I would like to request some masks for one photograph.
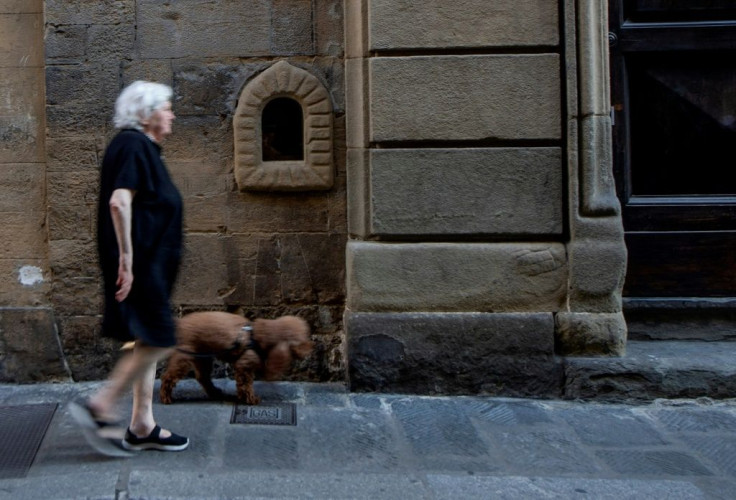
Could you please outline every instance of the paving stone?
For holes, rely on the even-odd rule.
[[[624,450],[601,450],[596,453],[597,457],[606,463],[617,473],[635,476],[659,475],[684,476],[713,475],[713,473],[695,458],[685,453],[677,451],[646,451]]]
[[[695,450],[708,459],[721,471],[732,476],[736,476],[736,436],[727,436],[719,435],[707,436],[692,434],[680,437],[691,448]]]
[[[495,500],[532,498],[537,499],[569,499],[574,498],[604,500],[638,500],[642,498],[667,500],[676,499],[697,499],[706,498],[701,490],[691,483],[678,481],[650,481],[595,479],[575,479],[477,476],[469,477],[438,475],[428,475],[429,486],[437,499],[480,498],[491,498]]]
[[[727,412],[714,409],[691,408],[673,408],[669,409],[656,410],[649,412],[651,416],[661,422],[666,429],[673,431],[684,431],[710,433],[710,432],[726,430],[736,433],[736,415]]]
[[[519,474],[563,474],[574,473],[593,474],[602,470],[597,460],[586,452],[570,433],[563,430],[536,430],[530,431],[526,428],[516,428],[499,432],[496,427],[486,428],[486,434],[494,443],[494,455],[503,457],[504,461],[509,464],[512,472]]]
[[[227,433],[223,461],[226,467],[241,470],[265,470],[276,471],[300,469],[301,460],[299,444],[299,432],[295,429],[285,426],[241,425],[233,424]]]
[[[640,446],[665,444],[666,440],[660,435],[654,427],[643,418],[635,415],[626,409],[609,409],[588,409],[564,411],[560,414],[561,419],[567,422],[584,443],[591,445],[619,447],[629,445]]]
[[[397,446],[400,442],[392,425],[387,419],[370,412],[365,413],[337,408],[330,409],[307,407],[301,413],[298,425],[303,427],[302,434],[311,437],[300,450],[302,462],[300,469],[305,470],[364,471],[370,472],[379,471],[384,472],[394,470],[400,467],[406,454]]]
[[[368,394],[354,394],[350,396],[350,400],[354,406],[358,408],[375,409],[380,409],[382,405],[381,398],[374,395]]]
[[[495,424],[501,426],[524,425],[532,425],[553,422],[547,415],[547,411],[540,405],[534,402],[507,400],[509,401],[489,401],[482,399],[464,401],[462,406],[470,417],[488,423]]]
[[[347,405],[349,398],[344,384],[310,384],[305,387],[305,404],[316,406],[326,406],[343,407]]]
[[[0,500],[28,500],[70,498],[86,498],[98,500],[116,500],[116,486],[118,479],[118,471],[101,472],[100,471],[45,476],[42,481],[38,480],[30,481],[22,479],[3,480],[0,490]],[[64,492],[70,495],[65,497],[60,496],[60,492]],[[73,488],[68,487],[73,484]]]
[[[175,471],[133,471],[130,476],[129,500],[142,499],[202,499],[201,492],[207,491],[207,498],[234,498],[243,499],[288,498],[347,499],[399,498],[406,500],[426,498],[427,492],[419,478],[413,476],[393,474],[389,475],[315,473],[311,474],[293,473],[238,472],[215,474],[196,473]]]
[[[424,458],[434,455],[447,456],[452,455],[470,457],[484,456],[488,454],[488,447],[479,436],[468,417],[450,402],[441,399],[437,400],[421,399],[403,399],[392,402],[392,409],[413,449],[417,457]]]

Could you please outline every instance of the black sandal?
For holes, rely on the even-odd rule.
[[[186,449],[189,444],[189,439],[183,436],[177,435],[172,432],[170,437],[164,438],[160,437],[161,427],[157,424],[147,437],[138,437],[131,432],[129,427],[121,444],[125,449],[138,451],[143,450],[176,451],[180,451]]]

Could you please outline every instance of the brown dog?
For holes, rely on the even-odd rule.
[[[275,320],[257,319],[252,322],[240,315],[223,312],[199,312],[189,314],[178,320],[176,349],[169,359],[167,368],[161,377],[160,397],[162,404],[172,403],[172,392],[177,382],[194,370],[196,378],[211,399],[222,399],[223,393],[212,384],[211,375],[214,359],[219,359],[230,364],[233,368],[236,384],[238,402],[256,406],[261,399],[254,394],[253,385],[256,371],[262,370],[266,380],[273,380],[284,374],[291,364],[292,356],[299,359],[306,357],[312,350],[313,344],[309,339],[309,327],[303,319],[293,316],[284,316]]]

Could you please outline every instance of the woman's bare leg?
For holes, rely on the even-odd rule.
[[[138,437],[144,437],[149,435],[156,425],[153,415],[153,391],[154,387],[157,362],[154,362],[145,369],[145,373],[133,382],[133,406],[130,427],[130,431]],[[160,438],[168,438],[171,434],[169,430],[162,429],[160,433]],[[166,349],[164,357],[171,351]]]
[[[152,395],[156,364],[170,353],[170,349],[147,346],[143,346],[137,341],[134,350],[119,360],[109,378],[107,384],[89,399],[88,404],[100,418],[112,418],[116,413],[116,409],[119,399],[133,386],[138,387],[142,379],[148,380],[138,390],[134,391],[134,410],[137,404],[145,411],[152,412]],[[148,410],[142,399],[148,393]],[[150,389],[145,391],[149,385]]]

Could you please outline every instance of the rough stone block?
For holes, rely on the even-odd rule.
[[[314,53],[313,40],[314,41],[312,4],[312,0],[272,0],[271,37],[271,52],[275,55],[306,55]]]
[[[320,234],[298,234],[294,235],[286,235],[280,239],[279,271],[282,284],[281,288],[286,302],[329,303],[343,303],[345,294],[344,270],[346,237],[342,235]]]
[[[46,256],[46,236],[45,225],[46,213],[39,211],[34,212],[0,212],[3,223],[0,232],[0,240],[4,241],[0,248],[0,258],[7,259],[40,259]]]
[[[558,3],[550,0],[498,0],[491,2],[487,0],[461,0],[450,2],[446,0],[426,0],[419,2],[408,0],[369,0],[370,35],[370,49],[378,51],[404,49],[497,47],[522,47],[539,45],[556,46],[559,42]]]
[[[328,193],[320,194],[313,192],[299,194],[282,192],[277,194],[249,192],[251,193],[230,193],[227,204],[227,229],[233,233],[270,232],[323,232],[329,229],[329,208],[331,198]]]
[[[46,146],[47,154],[46,163],[47,171],[52,172],[65,172],[86,171],[90,175],[98,175],[103,152],[100,148],[95,138],[85,137],[48,137]]]
[[[50,241],[67,240],[88,240],[94,238],[96,229],[95,224],[97,207],[86,204],[70,204],[49,206],[48,211],[48,236]]]
[[[8,306],[31,306],[48,305],[48,294],[50,287],[50,282],[46,259],[38,259],[24,258],[22,259],[0,259],[0,304]]]
[[[133,57],[136,34],[136,25],[132,22],[117,25],[93,25],[89,27],[88,36],[88,41],[86,53],[89,60],[98,61],[104,65],[110,64],[110,61],[117,61],[129,59]]]
[[[173,62],[173,83],[175,94],[179,96],[174,104],[174,110],[178,117],[210,115],[216,117],[232,114],[235,108],[234,104],[244,81],[268,65],[264,63],[247,64],[242,66],[219,63],[199,64],[187,61],[181,63]]]
[[[192,116],[188,115],[180,116],[178,111],[179,105],[177,100],[175,112],[177,114],[172,135],[168,137],[163,145],[166,161],[173,175],[179,171],[181,162],[187,162],[184,170],[192,174],[199,173],[209,175],[216,175],[229,173],[226,151],[232,151],[232,131],[230,127],[224,125],[218,116]],[[199,168],[193,168],[198,164]]]
[[[137,80],[143,80],[159,82],[173,87],[173,76],[172,61],[168,60],[136,60],[132,61],[121,61],[120,68],[121,66],[123,87]],[[180,115],[175,105],[175,114]]]
[[[182,191],[185,211],[185,216],[184,221],[185,231],[192,232],[210,232],[214,230],[223,231],[227,229],[227,209],[226,204],[227,196],[224,194],[217,195],[211,194],[205,196],[201,196],[190,193],[199,191],[195,189],[187,194]],[[205,184],[208,179],[204,176],[193,180],[198,184]],[[214,183],[222,184],[219,179]],[[181,185],[178,181],[174,181],[178,184]],[[190,186],[187,190],[193,189]]]
[[[147,59],[164,59],[190,57],[198,58],[231,56],[238,57],[266,55],[270,53],[271,2],[262,1],[249,3],[246,8],[241,2],[218,2],[216,9],[211,4],[193,0],[177,0],[177,2],[161,2],[157,0],[138,0],[137,5],[137,45],[140,58]],[[215,26],[217,35],[213,37]]]
[[[62,65],[46,66],[46,88],[47,94],[46,104],[50,106],[57,106],[74,107],[85,111],[101,113],[110,112],[102,117],[107,122],[111,123],[114,103],[120,90],[117,66],[113,69],[106,66],[100,66],[93,64],[82,64],[70,66]],[[85,134],[78,132],[72,135],[79,136]],[[80,85],[80,81],[89,82],[84,85]]]
[[[530,55],[452,56],[376,58],[370,60],[370,99],[371,103],[370,133],[372,141],[447,140],[520,139],[557,140],[561,138],[561,101],[559,56],[554,54]]]
[[[17,68],[42,67],[44,62],[43,35],[43,16],[39,13],[21,13],[6,14],[0,13],[0,32],[2,36],[0,40],[0,68]],[[3,70],[4,76],[9,72]]]
[[[626,322],[622,313],[603,314],[599,313],[580,313],[558,312],[555,317],[555,332],[558,354],[564,355],[593,356],[597,355],[620,356],[624,354],[625,350],[627,333]]]
[[[103,296],[101,279],[97,278],[87,277],[55,278],[52,287],[51,300],[54,306],[55,310],[62,311],[66,315],[76,315],[80,316],[89,315],[100,315],[103,311]]]
[[[46,22],[55,25],[66,24],[81,25],[130,23],[135,20],[136,0],[44,0],[45,8]]]
[[[238,259],[231,259],[228,253],[232,247],[229,237],[213,234],[191,234],[186,236],[185,245],[185,253],[177,282],[174,291],[174,303],[197,305],[222,305],[224,297],[234,292],[236,288],[248,285],[240,279]]]
[[[47,194],[50,205],[63,205],[72,201],[76,204],[82,203],[89,204],[96,204],[98,199],[99,185],[99,179],[98,175],[90,175],[89,172],[77,171],[75,172],[49,172],[47,175]]]
[[[46,209],[45,198],[45,176],[44,165],[40,163],[30,164],[0,164],[0,185],[2,189],[2,196],[0,196],[0,212],[41,212]],[[10,233],[5,233],[10,237]]]
[[[52,241],[49,244],[49,253],[50,267],[55,279],[90,278],[97,280],[101,280],[97,251],[97,244],[96,239],[91,238],[86,240],[67,239]]]
[[[557,243],[438,243],[392,244],[351,241],[347,249],[347,262],[348,308],[358,311],[457,311],[506,312],[559,311],[565,302],[567,287],[567,265],[564,245]]]
[[[563,228],[562,200],[563,190],[561,151],[557,148],[512,149],[508,148],[476,148],[447,150],[373,150],[370,157],[371,227],[370,233],[374,235],[412,235],[429,234],[560,235]]]
[[[0,102],[0,163],[31,163],[44,161],[44,135],[43,68],[28,68],[15,68],[11,71],[3,71],[3,77],[0,81],[0,95],[5,96]]]
[[[341,57],[344,52],[344,32],[343,24],[344,20],[343,5],[343,0],[317,0],[314,2],[314,27],[315,45],[316,53],[320,55],[325,55],[333,57]]]
[[[1,307],[0,312],[0,381],[4,383],[23,383],[57,381],[70,381],[70,374],[62,353],[53,311],[47,308],[23,308]]]
[[[60,335],[67,362],[72,373],[75,381],[96,380],[103,380],[108,377],[115,363],[120,356],[120,343],[111,339],[101,337],[101,316],[64,316],[59,319]],[[90,363],[91,358],[94,362]]]
[[[347,313],[346,320],[350,389],[356,391],[362,390],[426,394],[486,394],[512,396],[558,396],[561,385],[561,366],[553,357],[553,314],[454,314],[448,313],[426,314],[389,314]]]
[[[54,63],[63,62],[74,62],[80,60],[87,52],[87,39],[88,27],[80,25],[67,25],[55,26],[50,24],[46,26],[45,39],[45,54],[46,58]]]
[[[565,377],[564,398],[569,399],[593,399],[609,401],[646,400],[661,398],[696,398],[700,397],[723,398],[732,398],[736,396],[736,359],[732,342],[716,342],[648,341],[640,342],[630,341],[627,346],[626,356],[618,358],[594,357],[570,357],[565,359]]]
[[[111,132],[114,100],[107,101],[99,100],[96,105],[62,104],[47,106],[46,111],[46,116],[48,135],[59,137],[68,136],[77,137],[81,136],[96,137],[103,135],[107,136]]]

